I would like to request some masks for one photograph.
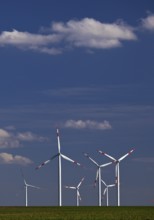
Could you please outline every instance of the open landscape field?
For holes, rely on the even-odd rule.
[[[0,207],[0,220],[73,220],[103,220],[101,219],[108,220],[153,220],[154,218],[154,208],[152,207],[92,207],[88,206],[90,207],[26,207]]]

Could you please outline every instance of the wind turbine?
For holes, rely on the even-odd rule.
[[[61,162],[61,158],[62,158],[75,164],[81,166],[81,164],[73,160],[61,153],[60,139],[59,135],[59,131],[57,128],[57,133],[58,149],[58,153],[50,158],[50,159],[44,162],[38,166],[37,165],[36,169],[40,169],[41,167],[45,165],[51,161],[55,158],[58,157],[58,200],[59,206],[62,206],[62,175]]]
[[[104,196],[106,194],[107,203],[106,201],[107,206],[109,206],[109,202],[108,189],[115,186],[115,184],[109,185],[108,185],[102,180],[101,179],[102,183],[106,186],[105,187],[103,194]]]
[[[133,148],[132,150],[131,150],[126,154],[118,159],[118,160],[111,156],[99,150],[98,152],[102,154],[103,155],[104,155],[112,160],[115,164],[115,183],[117,186],[118,203],[118,206],[120,206],[120,174],[119,165],[121,161],[131,154],[134,150]]]
[[[78,207],[79,205],[79,200],[81,200],[81,195],[80,197],[79,189],[84,179],[83,177],[77,186],[65,186],[65,188],[76,190],[76,196],[77,198],[76,203]]]
[[[98,205],[101,206],[101,168],[105,167],[113,163],[111,162],[104,164],[100,165],[90,157],[88,157],[90,156],[86,153],[83,154],[97,166],[96,177],[95,181],[94,186],[96,186],[97,178],[98,180]]]
[[[39,189],[41,188],[33,185],[28,184],[25,179],[23,173],[22,174],[24,182],[25,192],[25,205],[27,208],[28,204],[28,187],[35,188],[35,189]]]

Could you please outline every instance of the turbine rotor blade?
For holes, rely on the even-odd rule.
[[[79,191],[77,189],[77,194],[80,201],[81,199],[81,197]]]
[[[103,194],[104,196],[106,194],[107,190],[107,188],[105,188]]]
[[[115,183],[117,186],[118,182],[118,167],[116,163],[115,170]]]
[[[57,129],[57,135],[58,147],[58,151],[60,154],[60,140],[59,133],[59,129]]]
[[[134,149],[133,149],[126,154],[117,160],[119,161],[119,162],[128,156],[132,153],[133,153]]]
[[[24,181],[25,187],[27,184],[25,178]]]
[[[39,169],[43,166],[45,165],[58,156],[59,156],[59,153],[55,155],[48,160],[44,162],[35,168],[35,169]]]
[[[84,180],[84,176],[79,183],[77,187],[78,188],[79,188]]]
[[[95,182],[94,183],[94,187],[96,187],[96,184],[98,179],[99,173],[99,169],[97,169],[96,174]]]
[[[104,152],[103,152],[100,150],[98,150],[99,153],[103,155],[104,155],[109,158],[115,162],[117,160],[115,158],[109,155]]]
[[[62,158],[75,164],[79,166],[81,166],[81,164],[77,162],[66,156],[62,154],[60,154]]]
[[[36,189],[40,189],[40,187],[35,186],[28,184],[26,185],[29,187],[31,187]]]
[[[95,161],[90,157],[89,156],[87,153],[84,153],[84,157],[85,156],[90,160],[91,160],[98,168],[99,166],[96,161]]]
[[[114,162],[110,162],[105,164],[100,165],[101,169],[103,167],[105,167],[113,163]]]
[[[76,189],[76,187],[66,186],[65,187],[65,188],[72,189]]]
[[[110,185],[107,186],[109,187],[114,187],[116,185],[114,184]]]
[[[20,168],[21,175],[22,175],[25,186],[27,185],[23,172],[22,168],[21,170]]]
[[[107,185],[101,178],[101,182],[107,187]]]

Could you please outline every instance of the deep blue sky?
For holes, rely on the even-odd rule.
[[[63,185],[76,185],[84,175],[85,180],[81,189],[82,200],[81,205],[97,205],[97,190],[91,187],[95,178],[95,168],[88,159],[83,156],[83,152],[87,152],[94,159],[100,163],[108,162],[108,159],[98,154],[96,150],[100,149],[117,158],[128,152],[131,148],[135,148],[134,153],[120,164],[121,172],[121,205],[153,205],[154,195],[153,187],[154,183],[153,173],[154,163],[154,138],[153,134],[154,126],[154,69],[153,65],[154,49],[154,0],[91,0],[77,1],[67,0],[63,1],[57,0],[9,1],[0,0],[0,117],[0,170],[1,174],[0,205],[24,205],[23,180],[19,170],[22,168],[28,183],[40,186],[46,189],[40,191],[30,190],[29,201],[30,205],[57,205],[57,159],[36,172],[35,167],[40,163],[48,159],[57,152],[56,127],[60,129],[61,144],[63,153],[85,165],[86,169],[75,167],[67,161],[63,161]],[[75,192],[63,189],[63,205],[75,205]],[[110,184],[114,183],[114,165],[102,171],[104,181]],[[116,205],[115,189],[111,189],[110,198],[110,205]]]

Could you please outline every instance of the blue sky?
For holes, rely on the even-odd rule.
[[[82,154],[86,152],[99,163],[105,163],[110,161],[97,153],[97,148],[117,158],[128,152],[131,148],[135,148],[134,153],[121,162],[121,205],[153,205],[154,195],[153,185],[154,181],[153,175],[154,161],[154,138],[153,134],[154,126],[154,72],[153,62],[154,52],[154,0],[116,0],[92,0],[76,1],[68,0],[62,1],[58,0],[8,1],[1,0],[0,15],[0,99],[0,170],[1,174],[0,205],[24,205],[23,179],[20,173],[21,167],[28,182],[34,185],[41,186],[45,190],[30,190],[29,199],[29,205],[57,205],[57,159],[36,172],[35,167],[42,162],[48,159],[57,152],[56,127],[60,129],[61,146],[63,153],[83,164],[87,168],[81,169],[63,160],[63,185],[76,185],[84,175],[85,179],[81,191],[82,200],[81,205],[97,205],[97,189],[91,187],[95,178],[95,168]],[[75,205],[75,193],[63,188],[63,205]],[[114,165],[103,170],[103,179],[109,184],[114,183]],[[116,193],[114,187],[110,193],[110,205],[116,205]]]

